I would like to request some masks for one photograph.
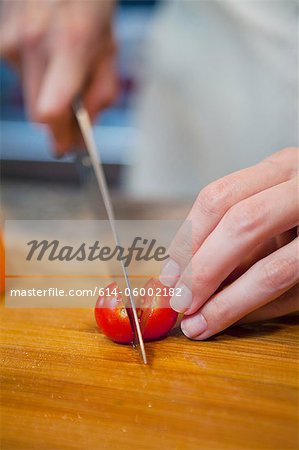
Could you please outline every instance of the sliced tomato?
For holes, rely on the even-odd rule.
[[[171,308],[169,302],[171,297],[169,293],[169,288],[165,286],[155,279],[150,279],[145,286],[145,294],[141,299],[141,308],[139,308],[139,313],[141,329],[144,340],[149,341],[159,339],[165,336],[172,328],[176,322],[178,315],[178,313]]]
[[[123,300],[116,283],[112,283],[105,288],[105,294],[98,298],[95,309],[95,317],[98,326],[107,337],[116,342],[127,344],[133,342],[133,333]]]
[[[165,336],[171,329],[174,325],[178,317],[178,313],[171,309],[169,303],[170,298],[169,289],[163,285],[156,279],[151,279],[145,286],[145,295],[141,298],[140,305],[137,309],[137,313],[142,334],[145,341],[157,340]],[[96,321],[99,327],[106,336],[115,342],[128,344],[133,341],[133,333],[123,300],[116,283],[113,283],[105,288],[105,295],[100,296],[96,304],[95,313]]]

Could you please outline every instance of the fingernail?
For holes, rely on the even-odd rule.
[[[206,320],[202,314],[196,314],[198,315],[191,316],[184,319],[181,323],[181,327],[182,331],[185,335],[186,336],[191,339],[197,337],[201,334],[207,329],[208,325]]]
[[[173,259],[169,258],[164,266],[161,271],[159,278],[160,282],[164,285],[168,287],[171,287],[175,285],[180,275],[180,268],[179,266]]]
[[[182,313],[188,309],[191,306],[192,302],[192,293],[190,289],[184,284],[179,284],[175,289],[175,293],[170,300],[170,306],[176,311],[180,313]]]

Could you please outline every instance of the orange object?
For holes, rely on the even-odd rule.
[[[1,233],[0,235],[0,294],[4,292],[5,290],[5,259],[4,244],[3,239]]]

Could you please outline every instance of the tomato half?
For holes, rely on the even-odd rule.
[[[141,298],[141,308],[138,309],[142,334],[145,341],[149,341],[159,339],[165,336],[172,328],[176,322],[178,316],[177,312],[170,308],[169,303],[171,297],[169,293],[169,288],[165,286],[155,279],[150,279],[145,287],[146,294]]]
[[[141,298],[140,305],[137,309],[137,313],[142,334],[145,341],[149,341],[159,339],[165,336],[171,329],[174,325],[178,317],[178,313],[171,309],[169,305],[170,296],[169,289],[163,285],[157,280],[151,278],[145,286],[145,295]],[[107,337],[116,342],[127,344],[133,342],[133,333],[123,300],[116,283],[113,283],[105,288],[105,295],[100,296],[96,304],[95,312],[95,316],[98,326]]]
[[[98,326],[107,337],[116,342],[128,344],[132,342],[134,337],[133,333],[123,300],[116,283],[112,283],[105,288],[105,295],[99,297],[96,304],[95,311],[95,318]]]

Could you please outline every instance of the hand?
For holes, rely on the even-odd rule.
[[[172,308],[185,314],[181,324],[182,330],[187,337],[199,340],[205,339],[241,320],[242,322],[270,318],[298,311],[299,303],[298,297],[299,266],[298,227],[299,219],[298,165],[299,148],[288,148],[277,153],[254,166],[229,175],[209,185],[200,192],[184,224],[177,234],[169,249],[170,258],[162,269],[160,280],[164,284],[182,288],[182,295],[172,297],[171,302]],[[188,241],[190,237],[188,221],[192,224],[192,251],[188,251]]]
[[[117,94],[117,84],[114,63],[116,49],[112,34],[111,22],[114,4],[113,0],[86,1],[66,0],[24,0],[20,1],[1,1],[0,46],[0,56],[6,57],[19,71],[21,75],[27,111],[32,120],[48,124],[52,133],[55,151],[58,155],[63,153],[78,142],[78,131],[71,108],[74,98],[80,93],[91,117],[110,103]]]

